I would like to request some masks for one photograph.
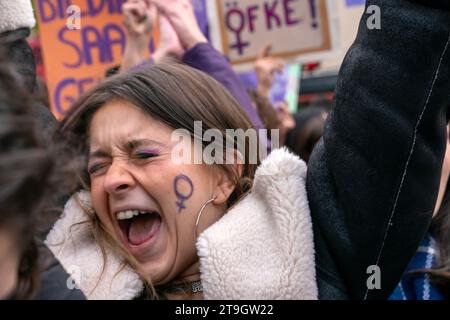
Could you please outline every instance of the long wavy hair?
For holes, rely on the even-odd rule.
[[[184,129],[188,131],[193,139],[200,139],[204,148],[208,143],[201,138],[195,136],[194,121],[202,121],[202,137],[207,129],[214,129],[220,131],[224,140],[222,144],[224,158],[227,153],[225,148],[230,145],[229,136],[227,129],[253,129],[252,123],[239,104],[223,86],[211,77],[202,72],[180,64],[162,65],[148,67],[134,72],[113,76],[90,91],[80,98],[71,109],[61,125],[61,135],[71,150],[77,150],[77,157],[83,157],[83,162],[86,166],[89,147],[89,138],[88,133],[90,121],[97,110],[107,103],[114,100],[123,100],[131,103],[155,119],[160,121],[174,129]],[[259,155],[256,163],[249,161],[250,155],[248,143],[244,145],[244,167],[243,174],[239,175],[234,165],[226,164],[218,164],[237,186],[227,202],[228,207],[234,205],[241,198],[250,191],[256,168],[259,163]],[[89,222],[92,226],[93,233],[102,250],[104,262],[107,258],[106,247],[125,258],[126,263],[139,272],[136,261],[127,251],[102,224],[95,213],[87,213]],[[78,189],[84,188],[89,190],[90,182],[85,165],[78,174],[79,182]],[[149,296],[154,298],[158,295],[151,284],[151,280],[141,273],[142,277],[150,287]],[[243,141],[232,141],[232,146],[236,147]]]

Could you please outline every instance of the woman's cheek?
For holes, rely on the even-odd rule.
[[[100,205],[102,201],[101,200],[102,196],[97,184],[94,182],[92,183],[91,184],[91,199],[92,205],[96,212],[101,211],[101,205]]]
[[[92,206],[97,216],[100,220],[108,229],[113,230],[112,223],[109,218],[108,208],[107,203],[107,197],[102,187],[102,183],[100,179],[96,179],[91,182],[91,200]]]

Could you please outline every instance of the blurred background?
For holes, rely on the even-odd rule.
[[[250,51],[261,50],[267,45],[272,45],[272,55],[286,63],[283,71],[275,74],[269,100],[275,105],[280,101],[286,101],[292,114],[313,104],[325,105],[331,102],[338,72],[345,54],[355,38],[359,22],[364,10],[364,0],[293,0],[289,1],[259,0],[227,1],[215,0],[193,0],[198,21],[202,30],[214,46],[226,55],[248,89],[257,88],[257,78],[253,67],[257,56]],[[77,97],[103,79],[108,70],[120,64],[126,40],[120,6],[126,0],[33,0],[37,23],[29,39],[35,55],[42,99],[47,100],[57,118],[61,118]],[[238,35],[242,43],[251,43],[240,52],[232,49]],[[155,28],[155,36],[149,46],[149,54],[157,45],[159,31]],[[241,64],[234,61],[246,61]]]

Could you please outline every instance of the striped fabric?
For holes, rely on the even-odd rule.
[[[427,234],[420,244],[416,254],[408,266],[399,284],[389,298],[389,300],[444,300],[444,298],[439,291],[438,288],[431,283],[429,275],[424,273],[412,274],[415,270],[433,268],[436,264],[437,255],[436,248],[436,243],[433,237],[429,234]]]

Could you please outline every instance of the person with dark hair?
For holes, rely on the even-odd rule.
[[[30,34],[30,30],[35,24],[35,20],[31,0],[1,0],[0,5],[0,49],[11,66],[23,79],[23,91],[31,97],[26,102],[31,106],[29,111],[34,122],[34,129],[43,140],[43,144],[48,146],[54,145],[52,138],[57,126],[57,122],[47,106],[43,105],[39,97],[35,97],[36,89],[36,69],[33,53],[26,39]],[[37,242],[39,253],[39,268],[38,272],[40,285],[40,291],[34,296],[43,299],[49,298],[60,299],[79,299],[83,297],[79,290],[69,290],[66,285],[69,276],[55,259],[51,253],[42,243],[41,239],[45,237],[54,219],[50,219],[50,214],[46,214],[50,207],[57,206],[58,201],[47,201],[48,206],[39,213],[38,226],[34,226],[39,235]],[[11,125],[6,122],[0,124],[2,128]],[[48,195],[49,200],[55,199],[57,195]],[[17,195],[16,201],[21,201],[21,197]],[[56,211],[53,215],[59,215]],[[31,192],[27,190],[23,192]]]
[[[44,146],[42,142],[35,133],[36,128],[31,109],[31,99],[22,80],[14,70],[12,64],[7,63],[0,51],[0,204],[1,208],[0,219],[0,299],[5,298],[23,299],[32,297],[37,289],[39,280],[37,246],[35,240],[36,231],[35,227],[38,220],[38,214],[49,195],[47,186],[50,182],[55,160]]]

